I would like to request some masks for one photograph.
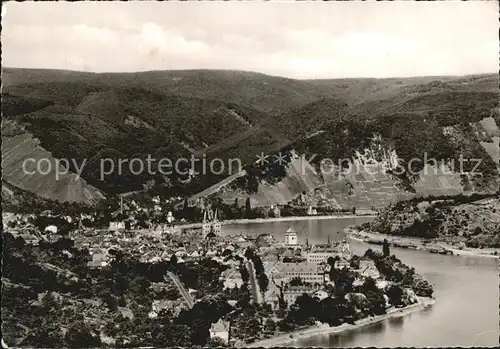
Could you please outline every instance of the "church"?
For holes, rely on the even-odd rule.
[[[212,233],[216,235],[220,235],[221,233],[221,223],[218,218],[217,212],[217,208],[214,213],[210,207],[209,207],[204,211],[204,215],[202,223],[202,235],[204,238],[208,236],[208,234]]]

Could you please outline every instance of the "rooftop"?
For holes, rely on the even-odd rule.
[[[283,272],[293,272],[312,273],[316,273],[320,271],[319,265],[316,263],[307,262],[304,262],[300,263],[281,263],[281,265],[277,267]]]
[[[220,332],[229,331],[229,322],[224,321],[221,319],[219,319],[219,321],[213,324],[212,323],[211,330],[215,332]]]

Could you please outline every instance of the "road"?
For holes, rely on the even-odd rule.
[[[253,302],[259,304],[262,302],[262,297],[257,281],[254,266],[252,261],[247,261],[247,266],[249,274],[250,283]]]
[[[190,308],[192,308],[194,304],[194,301],[191,295],[187,292],[177,276],[171,272],[167,272],[167,274],[174,283]]]

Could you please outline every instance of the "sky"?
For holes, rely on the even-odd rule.
[[[120,72],[179,69],[224,69],[252,71],[293,78],[398,77],[430,75],[460,75],[498,72],[499,65],[498,18],[498,1],[382,2],[310,2],[213,1],[154,2],[10,2],[2,5],[2,65],[10,67],[62,69],[98,72]]]

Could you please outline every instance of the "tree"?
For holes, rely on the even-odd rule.
[[[383,244],[383,253],[384,257],[386,257],[390,256],[390,250],[389,243],[387,239],[384,239]]]
[[[252,218],[252,211],[250,199],[251,198],[247,197],[245,205],[245,218],[248,219]]]
[[[243,264],[241,264],[239,268],[239,271],[241,275],[242,280],[246,285],[249,281],[249,273],[245,265]]]
[[[174,254],[173,254],[170,259],[170,264],[174,266],[176,266],[178,261],[178,259],[176,255]]]
[[[340,297],[344,297],[348,293],[353,291],[354,274],[345,268],[344,269],[336,270],[334,274],[332,279],[335,285],[335,291],[336,295]]]
[[[386,314],[385,305],[385,299],[382,291],[377,287],[374,279],[370,277],[367,277],[363,285],[363,292],[367,298],[370,304],[372,313],[377,315]]]
[[[431,285],[427,280],[419,279],[415,282],[414,286],[414,290],[416,295],[418,296],[427,297],[431,297],[433,293],[433,289]]]
[[[389,288],[386,293],[389,300],[389,303],[394,306],[399,307],[403,305],[403,293],[404,295],[403,289],[399,286],[400,285],[394,284],[389,287]]]
[[[227,343],[221,338],[219,337],[213,337],[209,339],[204,347],[207,348],[213,348],[228,347]]]
[[[300,277],[295,277],[290,280],[290,285],[293,286],[299,286],[303,285],[303,281],[302,280]]]
[[[265,273],[260,273],[257,277],[257,279],[260,289],[263,293],[267,291],[269,283],[269,280]]]
[[[269,318],[268,318],[265,323],[264,328],[266,332],[273,334],[276,330],[277,325],[275,321],[273,319]]]
[[[71,325],[65,335],[65,341],[68,346],[73,348],[92,347],[97,347],[101,346],[101,341],[99,337],[92,335],[90,330],[87,325],[79,321]]]

